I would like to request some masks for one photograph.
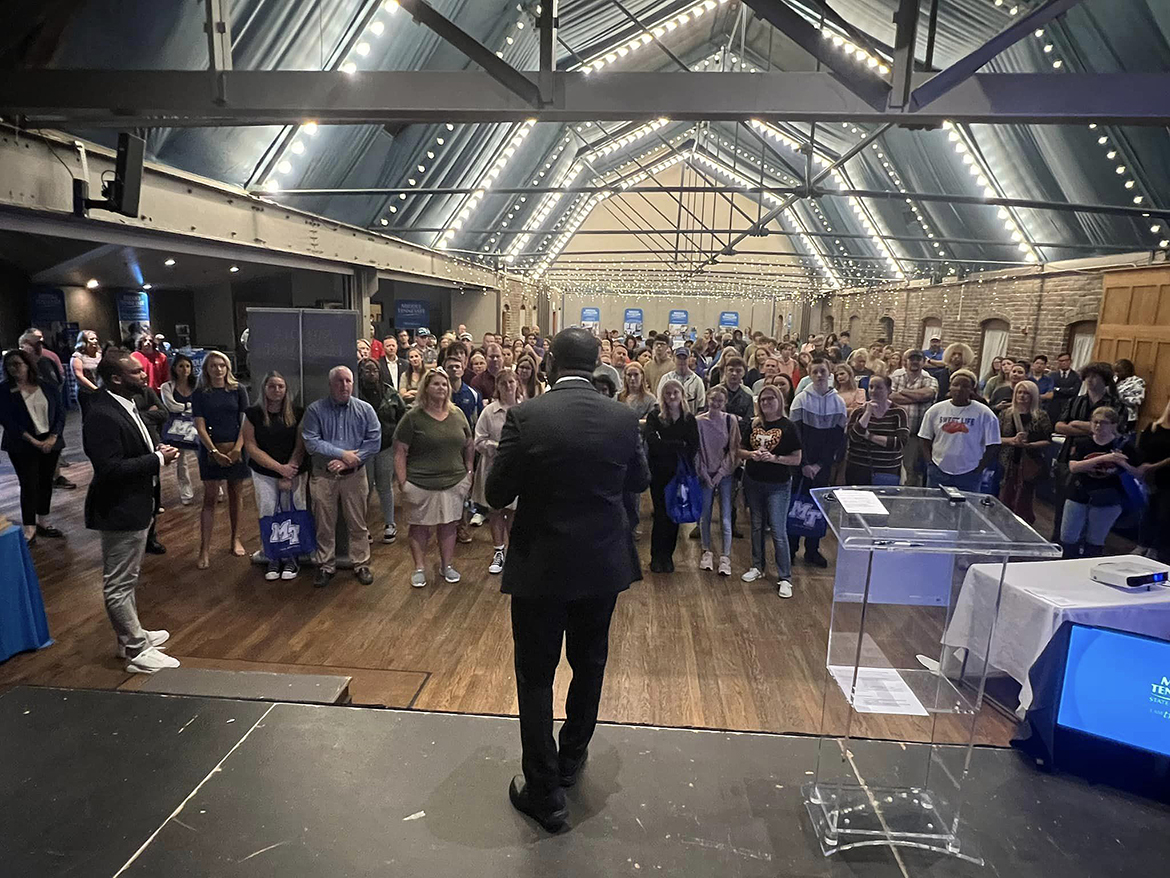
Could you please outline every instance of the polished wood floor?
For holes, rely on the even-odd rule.
[[[457,547],[456,566],[464,574],[461,584],[410,588],[411,563],[404,536],[394,545],[373,545],[374,585],[364,587],[342,570],[327,590],[312,589],[310,570],[294,581],[269,583],[249,560],[228,555],[227,505],[218,505],[212,569],[200,572],[195,565],[199,538],[198,505],[181,507],[172,468],[165,474],[159,533],[168,554],[146,557],[137,602],[145,626],[171,630],[170,654],[199,666],[352,674],[354,702],[429,710],[514,715],[516,711],[508,599],[499,593],[499,579],[486,573],[492,548],[487,526],[473,531],[474,543]],[[699,541],[681,538],[673,576],[649,574],[619,599],[613,627],[601,719],[665,726],[816,734],[820,728],[826,645],[833,573],[796,561],[794,599],[778,599],[772,579],[745,585],[738,578],[750,561],[747,540],[735,540],[732,578],[698,572]],[[68,536],[63,540],[38,539],[33,550],[55,646],[0,663],[0,690],[14,684],[107,688],[132,687],[136,683],[113,654],[113,636],[102,605],[98,535],[83,528],[82,505],[91,470],[80,450],[77,424],[70,419],[67,474],[80,488],[55,493],[53,520]],[[854,734],[926,740],[927,721],[870,716],[854,723]],[[978,718],[977,740],[1006,746],[1013,724],[987,706]],[[938,642],[938,623],[928,617],[882,633],[918,642]],[[19,519],[16,481],[6,458],[0,466],[0,513]],[[250,485],[245,496],[242,536],[250,551],[259,545]],[[570,674],[563,661],[556,698],[561,704]],[[831,537],[823,545],[830,560],[835,550]],[[646,559],[649,523],[640,549]],[[958,740],[962,723],[949,722]],[[381,519],[372,503],[372,521]]]

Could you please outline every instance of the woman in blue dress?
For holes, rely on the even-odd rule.
[[[208,569],[210,562],[210,550],[217,496],[222,485],[226,482],[231,530],[231,554],[242,557],[247,553],[237,533],[241,511],[241,488],[243,481],[249,477],[249,469],[242,456],[243,440],[241,425],[249,403],[247,392],[233,376],[228,356],[218,351],[211,351],[205,356],[202,372],[192,402],[192,412],[200,441],[198,456],[200,477],[204,484],[201,518],[201,541],[197,568]]]

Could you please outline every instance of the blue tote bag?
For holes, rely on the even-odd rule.
[[[699,522],[702,511],[702,494],[700,482],[694,469],[680,454],[674,478],[667,484],[664,492],[668,516],[677,524]]]
[[[307,510],[297,510],[290,491],[278,491],[276,504],[272,515],[260,519],[260,530],[265,556],[269,561],[312,554],[316,550],[315,523],[311,513]],[[284,508],[282,500],[286,493],[289,497],[288,509]]]
[[[827,533],[827,522],[822,512],[813,499],[810,492],[811,484],[801,475],[796,475],[794,479],[789,509],[787,515],[786,529],[789,536],[819,539]]]

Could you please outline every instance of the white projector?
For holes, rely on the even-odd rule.
[[[1090,576],[1092,580],[1125,591],[1147,591],[1153,586],[1170,586],[1170,566],[1151,560],[1142,558],[1127,558],[1098,563],[1091,569]]]

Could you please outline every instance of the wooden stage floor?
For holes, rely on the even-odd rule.
[[[489,528],[473,529],[474,543],[457,547],[455,566],[464,574],[461,584],[410,588],[411,561],[404,533],[394,545],[373,544],[372,586],[360,586],[348,571],[340,571],[328,589],[312,589],[310,569],[293,582],[265,582],[260,568],[229,554],[227,507],[219,504],[211,570],[196,570],[199,505],[180,506],[173,467],[165,473],[159,535],[169,552],[163,556],[146,556],[137,600],[144,625],[170,630],[169,652],[189,666],[350,674],[354,703],[480,714],[516,715],[508,598],[499,593],[499,578],[486,573],[492,551]],[[749,563],[748,540],[734,540],[733,578],[698,572],[699,542],[680,537],[674,575],[649,574],[618,600],[600,719],[631,724],[807,734],[818,732],[833,568],[820,572],[799,559],[794,566],[795,598],[779,600],[772,578],[747,585],[738,579]],[[67,473],[79,490],[55,492],[53,520],[68,536],[62,540],[39,539],[33,550],[55,646],[0,663],[0,691],[16,684],[108,689],[134,687],[135,681],[114,656],[114,639],[101,601],[99,540],[83,527],[83,501],[91,470],[81,451],[75,412],[67,430]],[[1005,747],[1015,726],[1001,714],[985,705],[977,726],[978,742]],[[0,514],[19,518],[17,483],[5,455],[0,468]],[[854,732],[874,738],[915,736],[894,719],[872,717]],[[250,484],[245,495],[242,534],[249,552],[260,546]],[[563,659],[556,700],[562,704],[570,673]],[[648,560],[649,522],[644,520],[641,553]],[[832,560],[836,548],[829,536],[823,551]]]

